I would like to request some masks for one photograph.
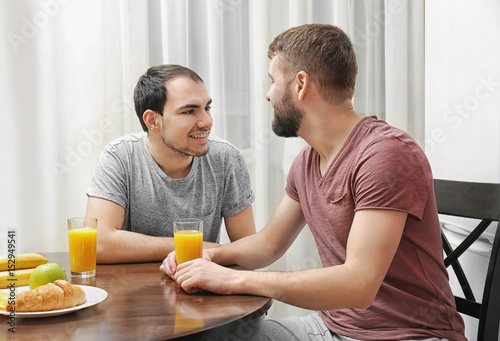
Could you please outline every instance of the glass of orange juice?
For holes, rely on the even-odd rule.
[[[85,278],[94,277],[96,273],[96,255],[97,233],[97,218],[87,217],[68,218],[69,255],[70,257],[70,264],[71,276]]]
[[[202,257],[203,249],[203,220],[194,218],[186,218],[173,221],[175,249],[177,265],[187,261]]]

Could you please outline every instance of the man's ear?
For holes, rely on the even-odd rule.
[[[296,91],[298,98],[299,101],[303,100],[309,89],[310,81],[308,74],[304,71],[300,71],[296,74],[295,78],[296,84]]]
[[[149,109],[143,113],[143,120],[149,131],[150,131],[154,132],[159,130],[160,128],[160,121],[159,117],[161,117],[162,116],[153,111]]]

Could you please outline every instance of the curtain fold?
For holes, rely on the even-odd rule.
[[[385,119],[393,125],[402,129],[409,133],[423,148],[425,139],[425,97],[424,93],[425,79],[424,56],[425,52],[424,39],[424,1],[397,2],[386,0],[385,57],[385,64],[389,66],[385,68],[385,76],[386,88],[386,114]]]
[[[4,106],[2,117],[5,140],[9,142],[1,148],[2,169],[0,177],[2,193],[0,205],[3,209],[0,238],[2,252],[7,244],[3,242],[8,228],[17,230],[17,252],[67,251],[66,218],[84,215],[87,199],[85,194],[97,158],[105,143],[131,130],[140,129],[131,100],[133,85],[148,65],[147,13],[145,3],[134,2],[64,1],[25,1],[20,2],[0,2],[0,11],[5,20],[0,22],[0,31],[3,37],[11,37],[0,42],[0,57],[4,79],[0,91],[0,99]]]

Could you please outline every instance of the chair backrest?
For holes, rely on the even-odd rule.
[[[434,184],[438,213],[447,215],[478,219],[480,223],[454,250],[451,246],[443,232],[442,233],[444,250],[446,254],[445,263],[447,267],[451,265],[463,290],[464,298],[455,295],[457,310],[462,313],[479,319],[478,336],[478,341],[499,341],[500,305],[500,227],[497,226],[493,241],[492,249],[488,265],[483,294],[481,299],[476,300],[469,285],[466,274],[460,264],[459,258],[481,235],[488,226],[494,221],[499,221],[500,213],[500,184],[494,183],[480,183],[455,181],[435,179]]]

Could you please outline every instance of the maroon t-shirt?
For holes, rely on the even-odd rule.
[[[386,340],[434,337],[465,341],[463,320],[456,310],[452,293],[449,284],[447,271],[444,266],[441,236],[434,194],[431,168],[423,151],[409,135],[372,116],[363,118],[356,126],[324,174],[320,174],[318,153],[310,146],[305,147],[295,159],[288,176],[286,192],[290,197],[300,202],[307,223],[314,236],[324,268],[345,263],[347,241],[355,212],[364,209],[386,209],[407,212],[408,216],[401,241],[389,270],[371,307],[367,309],[342,309],[320,312],[320,316],[331,330],[345,336],[366,340]]]

